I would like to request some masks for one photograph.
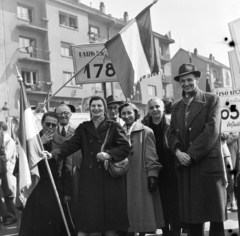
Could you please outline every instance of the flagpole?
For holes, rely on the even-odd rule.
[[[105,49],[105,47],[99,51],[92,59],[77,72],[65,83],[49,98],[44,102],[44,105],[53,97],[64,87],[75,77],[91,62],[95,59],[98,55],[99,54]]]
[[[52,174],[50,169],[49,164],[46,158],[45,157],[45,161],[46,167],[48,171],[49,176],[54,190],[55,194],[60,210],[64,223],[65,227],[66,227],[67,235],[70,236],[71,236],[67,223],[66,219],[62,206],[57,190]],[[18,70],[17,64],[16,66],[15,64],[17,72],[17,76],[18,82],[22,84],[23,82],[23,80]],[[44,150],[44,149],[41,142],[40,143],[42,150]]]

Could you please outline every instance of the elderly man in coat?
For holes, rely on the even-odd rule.
[[[188,236],[202,236],[204,222],[211,221],[209,236],[223,236],[224,232],[223,221],[226,221],[226,193],[224,173],[224,165],[221,153],[220,133],[221,119],[219,98],[217,95],[201,91],[198,87],[198,81],[202,73],[192,64],[183,64],[179,69],[179,75],[173,79],[179,83],[183,90],[183,98],[174,104],[172,110],[172,118],[170,128],[168,134],[168,140],[171,151],[176,155],[175,162],[178,179],[180,214],[180,220],[189,224]]]

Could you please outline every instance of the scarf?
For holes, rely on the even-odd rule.
[[[136,122],[135,122],[129,127],[127,127],[125,123],[123,127],[123,128],[125,131],[127,139],[131,147],[131,133],[134,126]]]
[[[185,107],[185,128],[187,125],[187,119],[189,115],[190,110],[190,106],[192,102],[193,101],[196,94],[198,90],[197,86],[191,93],[187,94],[184,91],[182,92],[183,100]]]

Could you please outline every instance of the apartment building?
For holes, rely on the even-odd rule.
[[[0,108],[7,102],[10,116],[17,116],[18,112],[18,98],[19,84],[16,78],[16,65],[24,80],[24,83],[30,103],[33,106],[45,100],[49,91],[52,94],[56,91],[75,73],[73,63],[71,46],[74,45],[104,42],[116,35],[129,21],[127,12],[123,13],[123,19],[117,19],[106,13],[106,10],[103,2],[100,3],[99,9],[95,9],[89,6],[84,5],[78,0],[2,0],[0,3],[0,15],[2,23],[0,27],[1,32],[0,41]],[[148,99],[154,96],[171,96],[172,92],[171,85],[171,70],[169,45],[175,41],[167,35],[164,36],[154,32],[154,37],[159,64],[164,72],[164,77],[160,74],[147,79],[142,82],[133,100],[144,113],[145,106]],[[106,96],[113,94],[124,100],[125,99],[118,83],[94,84],[76,84],[74,79],[51,99],[49,104],[51,108],[55,107],[60,101],[65,100],[74,105],[79,110],[81,110],[84,99],[95,94]]]

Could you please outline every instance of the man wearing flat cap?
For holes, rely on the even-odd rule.
[[[124,124],[123,119],[119,118],[119,114],[118,110],[119,106],[123,104],[124,102],[118,99],[118,97],[114,95],[109,95],[111,96],[108,96],[106,100],[107,102],[107,106],[109,118],[114,121],[119,123],[122,127]]]
[[[204,229],[204,222],[210,221],[210,229],[209,236],[224,236],[224,228],[223,223],[226,219],[226,183],[224,175],[224,165],[221,153],[221,118],[219,97],[215,94],[203,92],[198,88],[198,84],[201,74],[193,64],[183,64],[179,69],[179,75],[173,78],[180,84],[182,91],[182,98],[173,105],[171,124],[168,133],[168,141],[170,149],[175,155],[175,163],[178,180],[180,216],[181,221],[188,223],[188,236],[202,236]]]

